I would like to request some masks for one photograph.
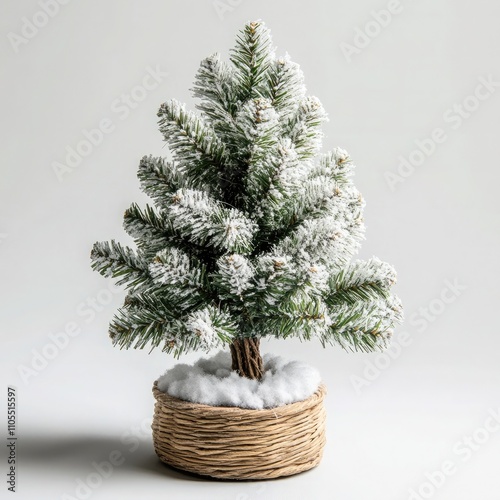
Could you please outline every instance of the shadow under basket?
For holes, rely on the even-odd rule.
[[[325,443],[325,411],[323,402],[326,391],[322,384],[309,399],[270,409],[258,410],[235,407],[220,407],[188,402],[168,395],[160,391],[155,381],[153,391],[156,401],[152,427],[155,451],[160,460],[178,469],[214,478],[244,480],[249,479],[269,479],[296,474],[314,468],[321,460]]]

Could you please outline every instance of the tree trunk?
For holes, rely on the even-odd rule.
[[[263,363],[259,348],[260,343],[260,339],[255,337],[249,337],[247,338],[236,339],[231,343],[230,347],[232,358],[232,369],[242,376],[247,378],[260,380],[263,374]]]

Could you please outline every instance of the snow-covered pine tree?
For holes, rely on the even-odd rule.
[[[159,126],[174,160],[145,156],[140,162],[138,175],[142,189],[155,203],[141,208],[134,203],[124,214],[124,229],[136,240],[136,251],[114,241],[95,243],[91,256],[93,269],[127,287],[128,295],[109,327],[113,343],[123,348],[159,347],[178,356],[191,349],[207,350],[229,344],[234,370],[246,377],[259,379],[263,373],[259,342],[262,337],[317,339],[323,344],[335,343],[347,349],[369,351],[386,347],[395,325],[403,319],[400,300],[389,292],[397,277],[392,267],[376,258],[351,262],[364,235],[362,212],[365,203],[351,180],[353,165],[347,152],[341,149],[321,154],[322,124],[327,118],[319,99],[307,95],[302,71],[288,56],[276,57],[269,31],[262,22],[251,22],[239,34],[228,64],[215,54],[202,61],[192,92],[199,100],[198,115],[173,99],[159,108]]]

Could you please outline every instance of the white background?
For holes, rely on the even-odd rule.
[[[404,500],[420,490],[420,498],[498,500],[500,496],[500,426],[487,418],[490,412],[500,412],[500,359],[498,269],[498,144],[500,100],[498,83],[480,101],[473,97],[481,77],[500,82],[498,55],[500,4],[491,1],[403,0],[385,27],[372,14],[388,8],[386,0],[347,1],[291,0],[154,1],[104,0],[71,1],[21,43],[23,26],[42,9],[36,1],[3,1],[0,18],[2,71],[2,138],[0,236],[1,370],[3,387],[18,387],[18,492],[13,496],[2,479],[1,497],[37,500],[84,497],[74,490],[94,472],[92,462],[106,460],[117,449],[126,461],[87,493],[91,499],[302,499]],[[148,427],[153,408],[152,381],[176,361],[160,352],[114,350],[107,336],[107,325],[123,294],[108,291],[108,282],[90,269],[89,252],[94,241],[114,238],[129,243],[121,227],[122,214],[132,201],[145,202],[134,173],[143,154],[165,154],[155,115],[160,103],[173,97],[194,106],[189,90],[200,60],[218,50],[226,56],[244,22],[261,18],[269,25],[280,53],[288,52],[304,69],[309,92],[319,97],[331,118],[325,129],[325,148],[345,147],[357,163],[356,183],[366,199],[367,236],[360,257],[377,256],[395,265],[399,278],[397,289],[406,309],[406,322],[395,334],[395,347],[402,346],[392,357],[348,353],[312,343],[266,341],[262,349],[317,365],[327,386],[328,442],[322,464],[311,472],[281,480],[251,483],[216,482],[183,475],[160,465],[154,454]],[[57,178],[53,162],[64,163],[67,147],[74,148],[105,118],[114,127],[77,167]],[[124,108],[120,97],[140,85],[150,66],[166,73],[141,101]],[[391,189],[386,172],[397,173],[401,158],[423,160]],[[437,127],[446,138],[429,155],[419,156],[416,140],[428,139]],[[70,322],[79,329],[62,349],[54,349],[50,335],[61,334]],[[453,470],[438,487],[432,486],[425,474],[435,474],[447,460]],[[136,451],[129,435],[135,433],[142,440]],[[0,415],[6,415],[6,396],[1,398]],[[40,352],[54,357],[44,367]],[[467,106],[462,118],[454,105]],[[347,44],[357,51],[346,58]],[[370,34],[360,49],[365,28]],[[0,465],[5,480],[6,457]],[[461,285],[454,293],[447,283]],[[182,359],[189,362],[199,357],[195,354]],[[463,437],[474,436],[467,446]]]

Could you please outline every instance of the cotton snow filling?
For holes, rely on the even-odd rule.
[[[231,356],[229,352],[221,351],[211,358],[202,358],[193,365],[179,364],[168,370],[158,380],[158,386],[159,390],[172,396],[187,401],[214,406],[230,406],[253,409],[271,408],[307,399],[316,391],[321,381],[320,374],[315,368],[298,361],[288,361],[279,356],[268,354],[263,356],[264,374],[260,381],[248,379],[240,376],[231,370]]]

